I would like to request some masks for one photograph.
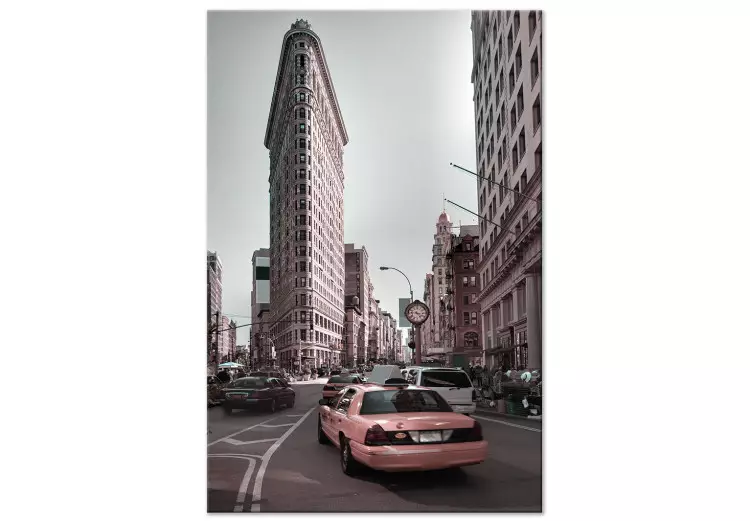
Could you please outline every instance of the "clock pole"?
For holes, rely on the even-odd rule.
[[[415,344],[415,364],[420,367],[421,363],[421,324],[413,326],[415,327],[415,336],[414,340]]]

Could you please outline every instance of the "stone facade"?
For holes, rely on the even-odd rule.
[[[348,139],[320,39],[307,22],[298,20],[284,36],[264,144],[270,150],[270,293],[271,309],[269,330],[277,348],[280,363],[290,365],[302,352],[304,364],[309,366],[334,365],[341,361],[345,317],[343,215],[344,188],[343,149]]]
[[[541,106],[542,84],[542,16],[540,11],[474,11],[472,15],[474,62],[471,79],[475,89],[475,103],[479,213],[483,218],[480,224],[480,260],[479,267],[481,286],[479,300],[482,317],[485,363],[492,367],[499,365],[514,368],[541,368],[542,360],[542,233],[542,113]]]

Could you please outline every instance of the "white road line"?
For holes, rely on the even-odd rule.
[[[288,414],[285,416],[292,417],[300,417],[304,415],[302,414]]]
[[[252,500],[251,512],[260,512],[260,503],[263,479],[269,461],[273,454],[281,445],[304,421],[312,412],[318,409],[318,406],[312,408],[288,430],[267,450],[262,459],[258,472],[256,476]]]
[[[224,457],[229,458],[233,458],[231,457],[244,459],[251,458],[259,458],[263,457],[259,455],[248,454],[226,453],[210,453],[207,457],[215,457],[220,458]]]
[[[254,470],[256,462],[254,457],[248,455],[226,454],[209,454],[209,457],[228,458],[241,459],[248,462],[248,467],[241,483],[234,509],[234,512],[242,512],[250,479]]]
[[[251,426],[233,433],[222,438],[216,440],[212,442],[208,443],[207,448],[215,444],[233,437],[234,436],[252,429],[260,425],[263,425],[275,419],[275,416],[265,421]]]
[[[479,419],[493,422],[498,423],[517,428],[537,432],[542,432],[542,430],[536,428],[524,426],[509,422],[474,415],[473,417]]]
[[[242,441],[231,438],[223,441],[236,446],[261,443],[272,442],[278,440],[278,438],[268,439],[255,440],[247,441]]]
[[[295,425],[294,423],[290,423],[286,424],[282,424],[268,425],[266,424],[260,425],[257,426],[267,428],[284,427],[287,427]]]

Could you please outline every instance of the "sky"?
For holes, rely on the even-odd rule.
[[[207,79],[207,250],[217,251],[223,263],[223,312],[240,325],[249,322],[252,282],[252,254],[256,249],[269,247],[269,153],[263,143],[284,34],[299,17],[306,20],[320,37],[349,138],[343,155],[345,180],[344,207],[345,242],[366,247],[369,255],[369,272],[380,307],[398,316],[398,299],[410,296],[407,282],[398,272],[378,270],[381,265],[397,267],[411,280],[415,299],[422,299],[425,274],[431,271],[433,235],[437,218],[445,207],[454,224],[477,224],[476,216],[443,202],[443,195],[476,213],[477,207],[476,178],[449,165],[454,163],[476,172],[470,17],[470,11],[375,12],[311,11],[208,12]],[[246,343],[249,328],[239,328],[236,343]]]

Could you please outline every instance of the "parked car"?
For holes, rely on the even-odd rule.
[[[363,384],[347,386],[332,398],[322,398],[319,402],[317,436],[320,444],[333,443],[339,450],[342,471],[348,475],[356,474],[362,465],[378,470],[393,471],[431,470],[481,464],[487,457],[487,443],[483,438],[481,425],[472,418],[453,412],[451,407],[439,393],[430,389],[407,384],[390,382],[382,385]]]
[[[289,408],[294,406],[296,394],[290,385],[277,378],[260,376],[252,376],[238,379],[228,384],[224,390],[225,399],[223,403],[224,411],[229,415],[236,409],[254,409],[258,408],[265,409],[272,413],[282,406]]]
[[[454,412],[466,414],[474,414],[476,410],[477,393],[467,373],[461,369],[437,367],[415,367],[409,369],[409,381],[415,385],[432,389],[442,396],[451,406]]]
[[[334,396],[343,388],[349,385],[354,384],[365,383],[358,375],[339,375],[339,376],[331,376],[323,388],[322,392],[323,398],[329,398]]]
[[[208,375],[207,380],[207,399],[209,407],[220,404],[223,400],[222,391],[226,385],[217,376],[213,375]]]

